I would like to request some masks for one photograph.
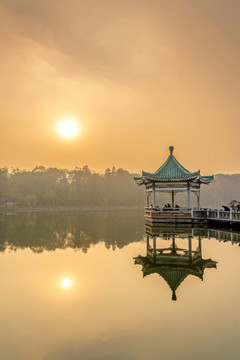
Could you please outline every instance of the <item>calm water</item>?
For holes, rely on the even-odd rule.
[[[240,347],[239,335],[240,327],[240,288],[239,284],[240,262],[240,248],[235,240],[240,239],[239,234],[203,229],[158,229],[154,236],[145,233],[143,211],[134,211],[61,213],[23,214],[0,217],[0,246],[1,254],[0,267],[1,271],[0,284],[1,289],[0,312],[0,359],[47,359],[51,360],[104,359],[165,359],[239,359]],[[192,250],[190,258],[189,245]]]

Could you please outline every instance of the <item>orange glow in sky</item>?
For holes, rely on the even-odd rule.
[[[109,167],[115,166],[139,173],[143,169],[150,172],[155,171],[167,157],[169,145],[174,145],[176,158],[192,172],[199,168],[203,174],[240,172],[239,157],[240,109],[239,105],[240,81],[240,50],[239,46],[240,28],[240,1],[205,1],[185,0],[179,1],[151,0],[102,2],[98,0],[89,2],[70,0],[52,0],[45,6],[41,0],[27,1],[1,0],[0,5],[0,18],[2,26],[0,57],[1,71],[0,102],[0,147],[1,153],[0,166],[17,167],[30,169],[38,165],[68,168],[87,165],[93,170],[102,171]],[[65,114],[74,114],[74,121],[61,121]],[[53,128],[58,120],[58,130]]]

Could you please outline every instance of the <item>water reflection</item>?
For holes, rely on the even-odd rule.
[[[91,211],[52,213],[27,213],[8,216],[0,215],[0,251],[13,250],[29,248],[35,253],[41,253],[45,250],[52,251],[58,249],[64,249],[71,248],[76,251],[79,250],[86,253],[90,247],[95,245],[100,242],[104,242],[106,248],[111,248],[114,250],[117,248],[122,248],[130,243],[141,241],[144,235],[144,226],[142,210],[127,210],[125,211]]]
[[[240,232],[221,229],[205,228],[182,228],[176,227],[168,228],[162,227],[154,228],[144,225],[143,214],[141,210],[128,210],[124,211],[98,211],[50,213],[27,213],[9,216],[3,215],[0,216],[0,253],[9,250],[15,251],[18,249],[29,249],[35,253],[41,253],[46,250],[51,251],[70,248],[86,253],[90,247],[104,241],[105,248],[114,250],[118,248],[120,249],[131,243],[142,241],[146,235],[153,236],[158,235],[165,239],[169,238],[173,235],[185,237],[191,236],[193,238],[197,236],[205,237],[209,239],[214,238],[220,241],[240,244]]]
[[[171,233],[170,229],[168,234],[164,236],[160,234],[155,234],[151,236],[147,233],[146,244],[146,256],[139,256],[135,258],[135,264],[140,264],[142,267],[143,277],[153,274],[159,274],[167,283],[172,291],[172,300],[177,300],[176,291],[182,282],[190,275],[196,276],[202,280],[205,268],[216,268],[217,262],[211,259],[202,259],[202,239],[199,235],[197,240],[198,244],[194,250],[193,247],[193,237],[189,234],[187,235],[188,243],[187,248],[177,246],[176,241],[177,233],[175,228],[175,233]],[[163,245],[157,244],[159,239],[164,239]],[[184,234],[178,234],[181,236]]]
[[[20,214],[15,216],[0,216],[1,275],[0,280],[1,291],[0,308],[1,326],[0,359],[32,359],[36,360],[87,359],[159,359],[159,348],[163,359],[195,359],[198,348],[197,358],[210,360],[214,354],[219,359],[239,359],[239,321],[240,313],[236,302],[240,295],[238,284],[240,248],[233,244],[239,244],[240,233],[218,229],[196,228],[145,228],[142,211],[94,212]],[[139,255],[136,260],[140,265],[134,265],[133,257]],[[170,296],[179,300],[173,303]],[[142,280],[141,267],[145,276]],[[204,279],[203,284],[198,279]]]
[[[231,242],[232,244],[236,244],[240,245],[240,231],[230,230],[222,228],[193,227],[189,226],[187,227],[181,226],[183,227],[177,227],[173,226],[165,227],[164,226],[154,227],[147,225],[145,225],[145,234],[152,236],[160,236],[164,239],[168,239],[170,236],[175,235],[180,238],[185,238],[190,236],[193,238],[199,236],[203,238],[214,239],[218,240],[220,242]]]

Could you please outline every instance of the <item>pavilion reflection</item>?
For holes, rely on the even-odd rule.
[[[198,236],[195,240],[191,234],[186,235],[181,230],[179,234],[175,228],[174,234],[169,231],[162,234],[149,235],[147,232],[146,245],[146,256],[139,256],[135,258],[135,264],[140,264],[142,267],[143,277],[153,274],[159,274],[166,282],[169,286],[172,292],[172,300],[177,300],[176,291],[182,282],[190,275],[197,277],[203,281],[204,270],[207,268],[217,268],[217,262],[211,259],[202,259],[202,237]],[[187,239],[187,248],[177,246],[176,241],[176,237]],[[164,246],[157,245],[159,238],[165,242]],[[197,246],[193,249],[193,241],[197,242]],[[165,245],[167,242],[168,246]]]

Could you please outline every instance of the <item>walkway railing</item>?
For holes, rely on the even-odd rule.
[[[240,212],[238,211],[231,210],[229,211],[224,211],[220,209],[215,209],[217,210],[209,210],[208,213],[208,218],[211,219],[231,220],[239,221],[240,219]]]

